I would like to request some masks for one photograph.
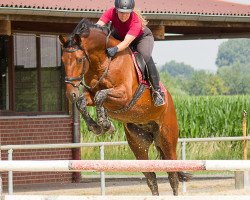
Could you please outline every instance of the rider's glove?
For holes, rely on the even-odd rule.
[[[108,48],[106,49],[108,56],[112,58],[112,57],[116,56],[115,55],[118,51],[118,47],[116,46],[114,47]]]

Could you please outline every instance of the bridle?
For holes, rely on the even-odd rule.
[[[65,76],[65,83],[67,84],[71,84],[73,87],[78,88],[81,86],[79,85],[84,85],[83,81],[84,71],[85,70],[82,70],[81,74],[79,76],[75,77],[69,77]],[[72,53],[77,51],[80,50],[84,52],[83,61],[83,67],[82,69],[84,69],[86,64],[86,61],[87,59],[90,65],[90,59],[84,48],[80,47],[82,46],[78,46],[75,48],[63,48],[63,50],[61,51],[65,52]],[[78,84],[75,84],[74,81],[79,81]]]
[[[92,91],[103,79],[108,73],[110,64],[111,64],[111,57],[109,57],[109,63],[107,67],[106,67],[104,72],[97,82],[96,82],[94,86],[91,87],[87,85],[84,81],[84,69],[86,64],[86,60],[88,60],[89,64],[91,63],[89,56],[84,48],[79,45],[75,45],[77,46],[74,48],[63,48],[62,51],[65,52],[72,53],[77,51],[80,50],[84,52],[83,60],[83,64],[82,71],[80,75],[76,77],[69,77],[65,76],[65,82],[66,84],[70,84],[74,87],[79,89],[80,85],[82,85],[87,89],[90,91]],[[112,32],[110,30],[106,38],[106,46],[107,48],[109,38]],[[75,84],[74,81],[79,81],[78,84]]]

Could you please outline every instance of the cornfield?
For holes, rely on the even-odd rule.
[[[174,97],[175,104],[179,126],[179,138],[192,138],[215,137],[225,137],[242,136],[242,114],[244,110],[248,113],[247,118],[247,130],[250,130],[250,95],[246,96],[202,96],[198,97],[182,96]],[[220,142],[218,143],[198,143],[188,144],[187,148],[187,159],[241,159],[242,155],[241,151],[242,147],[242,142]],[[92,133],[88,132],[84,122],[81,123],[82,142],[101,142],[124,141],[126,140],[122,124],[113,120],[115,127],[115,133],[112,135],[97,136]],[[115,146],[113,147],[105,147],[105,159],[135,159],[129,147],[125,146]],[[82,155],[84,159],[99,159],[99,148],[82,148]],[[150,157],[155,160],[156,157],[156,150],[152,147],[150,153]],[[88,110],[92,116],[96,116],[93,108]],[[178,155],[180,159],[180,148],[178,145]]]
[[[244,110],[250,114],[250,95],[246,96],[211,96],[203,97],[205,96],[197,97],[175,97],[174,100],[176,107],[178,119],[180,134],[180,138],[190,138],[217,137],[225,137],[242,136],[242,114]],[[248,131],[250,128],[250,115],[248,115],[248,127]]]

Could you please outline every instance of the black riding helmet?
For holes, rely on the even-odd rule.
[[[120,12],[128,12],[128,13],[132,12],[135,6],[135,1],[133,0],[115,0],[115,8]]]

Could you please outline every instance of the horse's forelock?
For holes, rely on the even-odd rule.
[[[63,47],[66,48],[75,47],[77,45],[74,39],[74,35],[69,35],[66,42],[63,44]]]

